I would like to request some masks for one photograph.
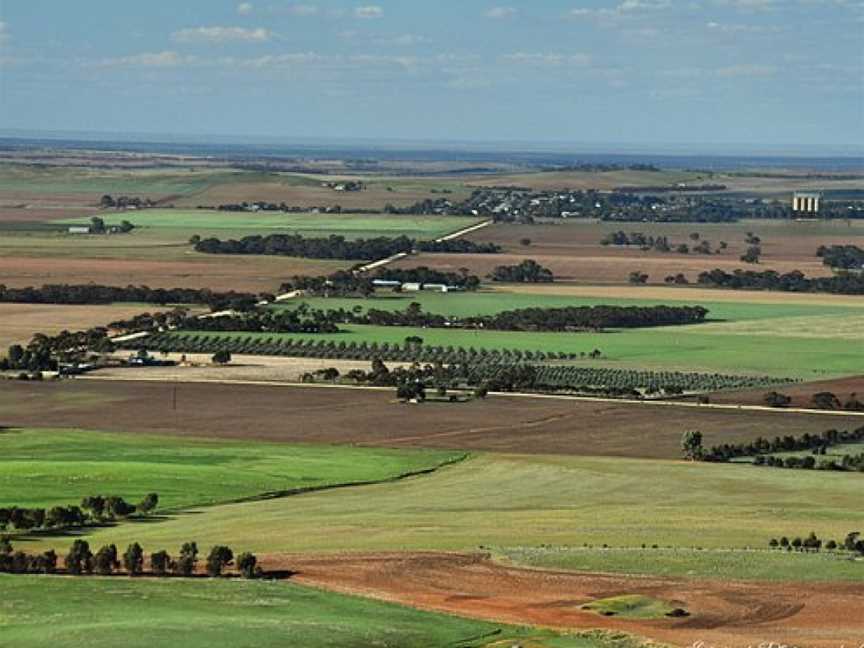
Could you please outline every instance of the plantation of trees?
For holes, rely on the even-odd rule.
[[[426,346],[409,343],[400,344],[311,340],[295,340],[278,336],[265,337],[240,333],[233,335],[183,334],[163,332],[122,343],[123,348],[173,352],[213,354],[223,349],[233,354],[264,355],[329,359],[366,360],[380,359],[389,361],[450,364],[464,362],[486,362],[498,358],[515,361],[551,360],[578,358],[578,354],[535,351],[479,349],[448,346]]]

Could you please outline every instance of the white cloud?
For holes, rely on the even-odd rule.
[[[254,7],[251,3],[247,2],[243,2],[238,5],[236,9],[238,14],[243,15],[248,15],[252,13]]]
[[[516,9],[512,7],[497,6],[485,12],[485,17],[493,19],[505,19],[514,17],[517,13]]]
[[[174,51],[163,51],[154,53],[142,53],[128,56],[112,58],[107,58],[88,64],[92,67],[135,67],[158,68],[169,68],[192,63],[196,61],[195,57],[183,56]]]
[[[567,15],[571,18],[584,18],[605,19],[610,20],[617,19],[630,18],[643,13],[668,9],[672,7],[671,0],[624,0],[616,6],[612,8],[600,8],[596,9],[584,8],[575,8],[570,10]]]
[[[354,17],[362,19],[375,19],[383,17],[383,10],[380,6],[374,5],[357,7],[354,11]]]
[[[304,17],[316,15],[319,11],[317,6],[305,4],[294,4],[289,6],[286,10],[289,14],[300,17]]]
[[[563,66],[584,67],[591,65],[591,59],[590,55],[582,53],[570,54],[546,53],[517,52],[512,54],[502,55],[501,60],[508,63],[548,67],[559,67]]]
[[[649,10],[647,11],[666,9],[671,7],[671,0],[625,0],[617,7],[617,11],[622,12],[627,12]]]
[[[731,66],[720,68],[716,70],[716,74],[721,77],[729,78],[742,77],[768,77],[773,76],[776,72],[776,67],[771,65],[759,64],[739,64]]]
[[[272,32],[263,28],[249,29],[238,27],[211,26],[213,27],[199,27],[182,29],[172,34],[172,39],[177,42],[184,43],[204,42],[215,43],[238,42],[265,42],[271,39]]]
[[[710,31],[727,34],[756,33],[776,33],[782,31],[781,27],[774,25],[731,24],[712,22],[706,23],[706,26]]]
[[[0,46],[6,42],[10,39],[10,35],[9,35],[7,23],[3,21],[0,21]]]

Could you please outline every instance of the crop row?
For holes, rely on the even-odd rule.
[[[767,376],[669,371],[657,371],[560,365],[534,365],[530,376],[521,378],[534,384],[524,386],[539,390],[589,392],[638,392],[643,395],[707,392],[768,387],[789,382],[789,380]],[[510,367],[484,364],[472,366],[468,379],[472,383],[495,382],[500,376],[512,373]]]
[[[575,359],[579,354],[536,351],[482,349],[448,346],[431,346],[409,343],[401,344],[334,341],[330,340],[294,339],[275,336],[265,337],[240,334],[231,336],[201,334],[183,335],[168,332],[128,341],[122,345],[126,348],[143,349],[154,352],[206,353],[210,354],[219,351],[228,351],[233,354],[266,355],[292,357],[357,360],[367,360],[380,359],[386,361],[453,364],[480,361],[493,363],[555,360]]]

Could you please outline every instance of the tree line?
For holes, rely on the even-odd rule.
[[[147,514],[153,511],[158,504],[159,498],[157,493],[149,493],[137,504],[131,504],[119,496],[87,496],[82,499],[80,505],[58,506],[47,508],[38,507],[28,508],[15,506],[0,508],[0,529],[30,530],[39,529],[59,529],[86,526],[126,518],[136,513]]]
[[[259,295],[235,291],[217,292],[207,289],[179,288],[162,289],[145,286],[128,286],[124,287],[93,284],[46,284],[40,287],[10,288],[0,283],[0,303],[67,304],[83,305],[94,304],[108,304],[118,302],[138,302],[161,305],[172,304],[206,304],[213,310],[221,310],[229,308],[239,310],[249,309],[262,299],[273,298],[270,294],[264,293]]]
[[[129,577],[143,576],[145,568],[145,552],[138,542],[132,542],[121,556],[115,544],[104,545],[94,553],[86,540],[76,539],[65,556],[63,563],[67,574],[78,576],[83,575],[94,575],[109,576],[123,569]],[[0,572],[16,574],[38,573],[47,574],[57,573],[58,557],[54,549],[34,555],[14,550],[9,538],[1,538],[0,543]],[[254,554],[245,552],[235,556],[231,548],[224,545],[217,545],[212,547],[204,563],[206,574],[212,578],[221,577],[227,567],[235,565],[240,574],[246,579],[261,578],[264,574]],[[182,545],[176,557],[172,557],[166,550],[160,550],[150,554],[150,570],[152,575],[163,577],[170,575],[188,577],[195,574],[199,560],[197,542],[187,542]]]
[[[773,538],[768,543],[771,548],[789,551],[818,552],[823,548],[830,551],[846,551],[864,556],[864,540],[859,532],[849,532],[842,541],[831,540],[825,541],[812,532],[804,538],[797,536],[791,540],[787,537]]]
[[[724,443],[705,450],[701,432],[695,431],[685,432],[682,438],[682,452],[687,459],[723,463],[729,462],[734,459],[752,457],[753,465],[774,467],[864,472],[864,453],[856,455],[846,454],[838,458],[832,457],[818,459],[827,455],[827,449],[833,446],[864,443],[864,426],[851,430],[830,429],[818,434],[806,433],[797,437],[791,435],[777,436],[770,440],[760,436],[753,441],[744,443]],[[773,456],[780,453],[793,453],[809,452],[809,455],[793,455],[785,457]]]
[[[416,251],[459,253],[494,253],[501,250],[497,245],[457,239],[435,242],[415,240],[405,236],[348,240],[340,235],[317,238],[307,238],[297,234],[273,234],[265,236],[253,235],[237,239],[221,240],[213,237],[194,241],[194,248],[197,252],[214,254],[279,255],[305,258],[359,260],[383,259],[400,253]]]
[[[864,275],[850,274],[842,274],[829,277],[807,277],[801,272],[797,270],[782,274],[770,270],[762,272],[738,269],[731,273],[718,269],[700,273],[697,280],[700,285],[733,289],[766,290],[790,292],[818,292],[855,295],[864,294]]]

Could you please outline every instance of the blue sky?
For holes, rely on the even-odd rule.
[[[758,148],[792,146],[835,149],[864,144],[864,0],[549,0],[490,2],[484,0],[236,1],[212,0],[0,0],[0,128],[9,129],[387,139],[729,145]]]

